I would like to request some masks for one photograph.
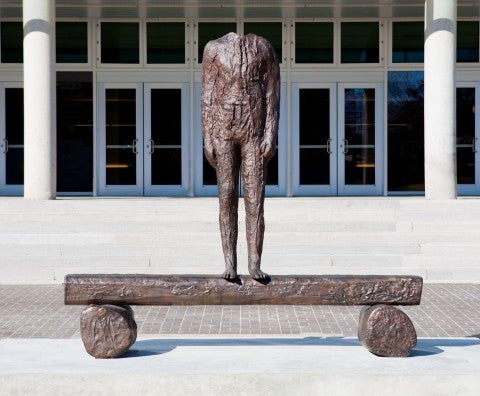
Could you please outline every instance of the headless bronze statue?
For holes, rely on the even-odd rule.
[[[226,269],[222,276],[227,279],[235,279],[237,275],[238,199],[239,172],[241,167],[246,215],[246,227],[248,251],[248,270],[253,279],[265,279],[269,276],[260,270],[264,231],[264,200],[267,163],[275,155],[278,129],[280,92],[280,78],[279,67],[273,47],[266,39],[252,34],[240,36],[234,33],[230,33],[207,44],[204,50],[202,65],[202,130],[205,156],[211,165],[216,169],[220,207],[219,218],[221,237]]]

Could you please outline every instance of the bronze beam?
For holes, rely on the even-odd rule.
[[[416,305],[420,304],[423,280],[420,276],[394,276],[334,275],[330,276],[314,275],[273,276],[260,282],[247,277],[240,277],[232,281],[213,276],[187,275],[99,274],[91,275],[74,274],[65,276],[65,304],[70,305],[103,304],[130,305],[253,305],[261,304],[288,305],[373,305],[377,304]]]

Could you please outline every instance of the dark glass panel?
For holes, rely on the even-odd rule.
[[[217,185],[217,182],[216,171],[210,164],[207,160],[203,154],[203,185],[207,186],[210,185]]]
[[[179,185],[182,183],[181,166],[181,148],[155,148],[155,149],[151,156],[152,166],[152,174],[151,185]]]
[[[456,128],[457,156],[457,180],[458,184],[475,184],[475,155],[474,151],[475,125],[475,88],[457,88],[456,93],[456,117],[457,121]]]
[[[330,154],[323,148],[318,149],[316,148],[300,148],[300,185],[330,185]]]
[[[182,22],[149,22],[147,25],[147,63],[152,64],[172,64],[185,63],[185,24]]]
[[[334,35],[333,28],[334,24],[330,22],[297,22],[295,25],[295,63],[333,63],[333,49]]]
[[[24,97],[22,88],[5,88],[5,116],[6,138],[8,141],[9,145],[23,145],[24,141],[24,109],[23,105]]]
[[[457,21],[457,62],[479,62],[479,21]]]
[[[23,92],[23,88],[5,88],[5,137],[8,142],[9,148],[6,154],[6,185],[14,185],[23,184],[24,180],[24,119]]]
[[[23,26],[22,22],[0,22],[1,54],[1,63],[23,63]]]
[[[457,147],[457,184],[475,184],[475,154],[470,147]]]
[[[375,90],[372,88],[367,89],[363,88],[354,88],[350,89],[345,89],[345,137],[349,145],[375,145]]]
[[[91,72],[58,72],[57,77],[57,191],[62,192],[91,192],[93,188],[93,89]]]
[[[392,55],[392,63],[424,63],[424,22],[393,22]]]
[[[341,63],[379,63],[379,22],[341,22]]]
[[[22,185],[24,182],[24,148],[14,148],[10,147],[6,155],[6,185]]]
[[[106,154],[106,165],[107,185],[136,185],[136,155],[133,151],[133,145],[136,138],[136,89],[106,89],[106,141],[107,145]]]
[[[424,83],[423,72],[388,72],[388,191],[424,191]]]
[[[132,145],[134,140],[136,139],[136,89],[106,89],[106,141],[107,145]]]
[[[136,155],[131,148],[115,148],[111,149],[107,148],[106,153],[106,185],[136,185]]]
[[[244,34],[252,33],[257,35],[263,37],[268,40],[275,50],[278,62],[282,63],[282,22],[244,22]]]
[[[349,148],[348,152],[345,155],[345,185],[371,185],[375,184],[375,148]]]
[[[181,114],[181,89],[151,89],[151,137],[155,145],[181,145],[181,131],[182,127]]]
[[[126,23],[118,22],[101,22],[101,63],[139,64],[139,23],[133,22]]]
[[[201,63],[203,58],[203,53],[205,45],[210,41],[217,39],[231,32],[236,32],[236,23],[232,22],[216,23],[218,22],[200,22],[198,25],[198,62]]]
[[[88,26],[87,22],[56,22],[56,63],[88,63]]]
[[[299,105],[300,145],[326,145],[330,135],[330,90],[325,89],[300,89],[299,94]]]
[[[278,185],[278,149],[277,149],[275,154],[268,163],[267,166],[267,173],[266,184],[269,185]]]

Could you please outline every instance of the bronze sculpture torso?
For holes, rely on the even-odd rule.
[[[280,90],[279,66],[273,48],[268,41],[261,37],[251,34],[240,36],[234,33],[230,33],[216,40],[210,41],[205,47],[202,65],[202,129],[205,155],[212,166],[216,168],[218,181],[220,208],[220,226],[226,270],[223,276],[229,280],[237,277],[236,245],[238,232],[238,177],[241,166],[245,200],[249,271],[253,278],[260,279],[268,277],[260,269],[264,229],[263,206],[267,163],[275,153],[278,129]]]

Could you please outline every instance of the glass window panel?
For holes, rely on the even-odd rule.
[[[300,89],[299,93],[300,97],[299,109],[300,115],[299,119],[300,129],[300,145],[326,145],[330,135],[330,93],[329,89]]]
[[[22,88],[5,88],[5,116],[6,138],[8,141],[9,145],[23,145],[24,141],[24,118],[23,103],[24,97]]]
[[[392,55],[392,63],[424,63],[424,22],[393,22]]]
[[[106,173],[107,185],[136,185],[136,160],[137,154],[134,154],[133,145],[136,140],[136,89],[106,89]]]
[[[329,22],[297,22],[295,25],[295,63],[333,63],[333,43],[334,37],[333,28],[334,24]]]
[[[0,22],[1,54],[1,63],[23,63],[23,26],[22,22]]]
[[[107,147],[106,154],[106,185],[136,185],[136,155],[131,148],[115,148],[111,149]]]
[[[375,145],[375,89],[371,88],[367,89],[363,88],[355,88],[351,89],[345,89],[345,137],[349,145]]]
[[[88,26],[87,22],[56,22],[56,63],[88,63]]]
[[[9,148],[6,154],[6,184],[11,185],[21,185],[24,181],[24,113],[23,100],[23,88],[5,88],[5,137],[8,142]]]
[[[424,191],[424,82],[423,71],[415,72],[388,72],[388,191]]]
[[[6,155],[6,185],[20,185],[24,184],[24,148],[14,148],[10,147]]]
[[[62,192],[91,192],[93,188],[93,89],[91,72],[58,72],[57,77],[57,191]]]
[[[341,22],[341,63],[379,63],[379,22]]]
[[[257,35],[263,37],[268,40],[275,50],[278,62],[282,63],[282,22],[245,22],[244,25],[244,34],[252,33]]]
[[[181,185],[182,181],[181,168],[181,148],[155,148],[155,149],[151,156],[152,166],[152,177],[151,181],[152,185]]]
[[[155,145],[181,145],[181,131],[182,127],[181,112],[181,89],[151,89],[151,137]]]
[[[457,21],[457,62],[479,62],[479,21]]]
[[[457,180],[458,184],[475,184],[475,154],[473,146],[475,142],[475,88],[467,88],[457,88],[456,93],[456,133],[457,155]]]
[[[126,23],[118,22],[101,22],[101,63],[139,64],[139,23],[133,22]]]
[[[107,145],[132,145],[132,143],[136,138],[136,89],[106,89],[106,141]]]
[[[147,63],[152,64],[174,64],[185,63],[185,24],[182,22],[163,23],[153,22],[149,22],[147,25]]]
[[[325,149],[311,148],[300,148],[300,185],[326,185],[330,184],[330,154]]]
[[[375,149],[362,147],[363,148],[349,148],[348,152],[345,155],[345,184],[350,185],[371,185],[375,184]]]
[[[205,45],[210,41],[217,39],[231,32],[236,32],[236,22],[226,22],[222,23],[212,22],[200,22],[198,25],[198,62],[201,63],[203,58],[203,53]]]
[[[278,149],[277,149],[274,156],[271,158],[267,165],[267,171],[266,184],[269,185],[278,185]]]

